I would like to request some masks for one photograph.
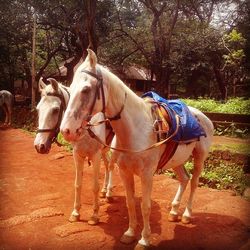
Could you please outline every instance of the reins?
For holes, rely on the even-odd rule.
[[[103,84],[103,80],[102,76],[101,71],[98,67],[97,70],[97,74],[94,73],[87,70],[83,70],[81,71],[97,79],[98,82],[96,87],[95,96],[93,101],[91,105],[87,120],[86,121],[88,122],[86,126],[89,134],[92,138],[96,139],[99,143],[108,148],[114,150],[121,152],[128,153],[141,153],[160,146],[164,144],[168,141],[172,139],[177,133],[179,128],[179,117],[176,113],[175,115],[176,123],[176,128],[175,130],[170,136],[163,140],[153,144],[150,146],[142,150],[134,151],[129,149],[119,148],[115,148],[102,141],[91,129],[91,127],[97,126],[108,122],[110,123],[111,121],[118,120],[121,118],[121,114],[124,109],[126,100],[127,98],[127,94],[125,91],[125,100],[119,112],[114,116],[108,119],[105,113],[106,108],[105,105],[105,98]],[[90,121],[97,98],[100,99],[100,92],[101,90],[102,99],[102,103],[103,107],[101,112],[104,114],[104,120],[96,122],[97,123],[90,123]]]
[[[160,146],[164,144],[168,141],[172,139],[177,133],[179,128],[179,116],[177,115],[175,115],[176,123],[176,128],[174,132],[168,137],[165,139],[154,144],[153,144],[147,148],[144,148],[146,149],[136,151],[127,149],[119,148],[115,148],[103,142],[90,128],[90,127],[95,126],[97,126],[103,123],[110,122],[109,118],[102,121],[100,121],[94,124],[91,124],[87,125],[87,130],[90,136],[95,139],[105,147],[106,147],[110,149],[125,153],[141,153],[149,150]]]

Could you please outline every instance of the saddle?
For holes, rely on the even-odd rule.
[[[193,115],[190,111],[186,104],[179,100],[167,100],[163,98],[156,93],[151,91],[146,93],[142,96],[145,100],[151,103],[154,111],[152,111],[154,116],[156,117],[156,122],[158,129],[157,133],[159,133],[158,140],[163,140],[162,137],[174,135],[166,144],[166,149],[161,158],[158,166],[163,167],[167,162],[165,158],[169,160],[173,155],[179,143],[183,143],[187,144],[191,142],[199,140],[201,136],[206,136],[206,134],[199,122],[198,118]],[[177,124],[175,116],[178,115],[179,119],[179,123]],[[173,134],[175,130],[177,133]]]
[[[172,125],[170,116],[166,109],[158,102],[157,102],[151,98],[145,96],[144,100],[152,105],[151,107],[152,111],[152,115],[154,116],[155,121],[153,125],[154,132],[156,133],[157,139],[158,142],[164,140],[170,135],[171,127]],[[172,140],[169,140],[166,144],[165,142],[166,147],[158,163],[157,170],[162,169],[172,157],[174,154],[178,146],[178,143]]]

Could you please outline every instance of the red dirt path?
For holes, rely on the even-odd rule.
[[[51,153],[47,155],[39,155],[33,147],[33,137],[18,129],[0,130],[0,249],[105,249],[133,249],[135,244],[124,246],[119,242],[119,238],[127,227],[128,222],[124,191],[116,168],[114,172],[114,202],[110,204],[106,203],[105,199],[101,199],[100,216],[100,223],[96,226],[89,226],[86,221],[91,214],[92,206],[91,179],[92,169],[86,165],[84,170],[81,215],[81,221],[77,223],[69,223],[67,220],[72,210],[74,193],[73,185],[74,179],[74,168],[72,156],[57,146],[53,146]],[[197,249],[201,250],[224,249],[231,250],[242,249],[250,249],[250,223],[249,202],[238,196],[233,196],[231,191],[218,191],[206,188],[198,188],[193,208],[193,219],[192,224],[184,225],[180,222],[176,223],[168,223],[167,216],[170,208],[170,204],[178,185],[177,181],[162,175],[156,175],[154,179],[154,185],[152,197],[152,212],[151,217],[152,237],[152,249]],[[140,196],[139,179],[136,178],[139,225],[138,238],[142,223],[139,206]],[[103,179],[103,170],[100,179],[100,185]],[[183,201],[187,201],[187,195],[184,195]],[[65,156],[59,159],[58,154]]]

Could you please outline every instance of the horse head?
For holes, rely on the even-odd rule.
[[[37,106],[38,116],[38,122],[39,124],[36,137],[34,143],[34,145],[38,153],[49,153],[52,144],[56,138],[59,131],[60,124],[62,119],[63,112],[65,111],[69,96],[64,92],[68,92],[65,86],[64,89],[61,84],[59,84],[54,78],[50,78],[47,80],[51,83],[48,85],[45,84],[41,78],[39,81],[39,90],[41,94],[41,98]]]
[[[71,141],[75,141],[79,139],[82,134],[85,127],[88,122],[92,117],[92,116],[101,111],[105,108],[106,103],[104,97],[107,90],[104,86],[101,71],[100,73],[101,67],[97,63],[97,59],[96,55],[92,50],[88,49],[88,54],[85,60],[78,68],[74,76],[73,81],[70,87],[70,99],[67,108],[60,127],[61,132],[66,140]]]

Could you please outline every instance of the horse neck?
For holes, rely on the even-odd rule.
[[[121,109],[124,104],[124,108],[121,114],[121,118],[117,120],[110,122],[113,128],[117,137],[117,141],[119,145],[130,149],[139,150],[145,148],[145,145],[150,145],[154,139],[152,128],[153,121],[150,107],[143,99],[139,97],[123,83],[120,79],[109,72],[109,76],[107,82],[106,80],[108,91],[108,98],[107,102],[106,111],[108,117],[114,117]]]

